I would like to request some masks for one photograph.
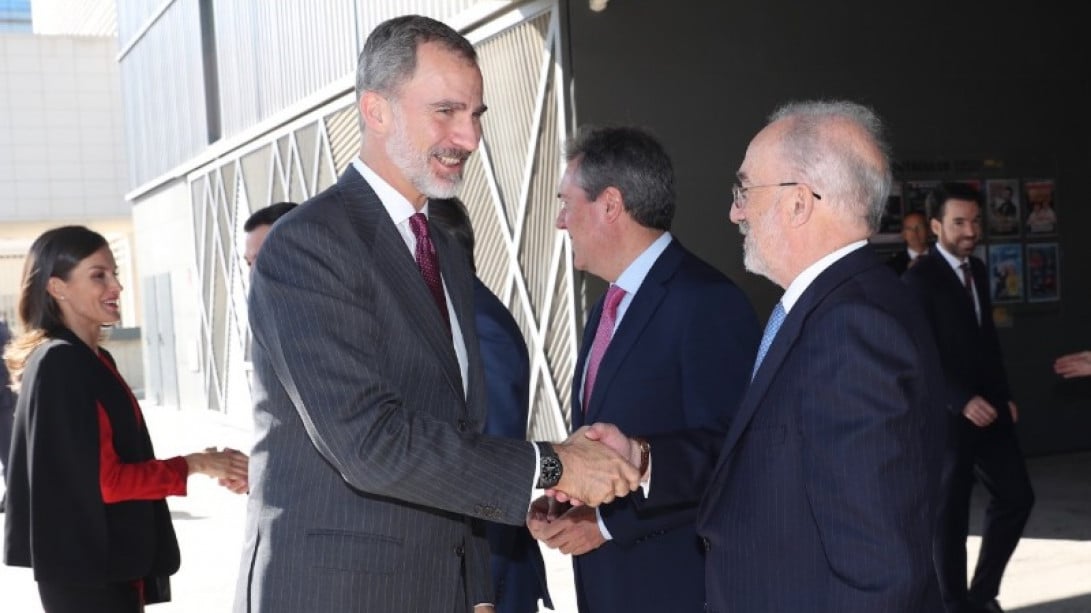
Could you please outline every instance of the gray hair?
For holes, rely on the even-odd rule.
[[[417,64],[416,52],[419,45],[428,42],[436,42],[472,63],[477,64],[477,54],[471,43],[454,29],[439,21],[419,15],[407,15],[390,19],[379,24],[369,35],[359,56],[356,79],[356,97],[358,101],[365,91],[373,91],[386,96],[396,96],[401,85],[414,74]]]
[[[666,230],[670,229],[675,209],[674,175],[671,160],[660,143],[648,132],[636,127],[584,127],[566,144],[566,161],[578,160],[577,184],[594,200],[609,186],[616,187],[621,193],[625,209],[636,222],[645,227]]]
[[[877,231],[891,191],[892,179],[890,147],[884,138],[882,122],[873,110],[856,102],[840,101],[804,101],[785,104],[771,114],[769,123],[787,119],[787,128],[780,144],[782,155],[804,181],[826,201],[842,205],[846,213],[864,220],[871,234]]]

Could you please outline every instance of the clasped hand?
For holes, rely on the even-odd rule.
[[[546,491],[547,495],[575,506],[585,505],[593,507],[612,502],[615,498],[625,496],[639,487],[641,477],[637,467],[639,463],[639,449],[634,460],[634,444],[613,424],[597,423],[591,426],[585,426],[576,431],[565,441],[554,446],[564,468],[561,479],[555,487]]]

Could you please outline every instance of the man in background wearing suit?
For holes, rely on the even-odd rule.
[[[697,528],[705,546],[708,611],[807,611],[837,613],[917,613],[941,608],[931,554],[947,417],[936,394],[943,384],[933,341],[917,332],[928,324],[912,296],[866,242],[879,226],[891,184],[890,163],[879,120],[871,110],[850,101],[788,103],[772,115],[770,123],[751,141],[737,176],[731,217],[744,235],[744,265],[786,289],[770,318],[760,344],[753,378],[725,437],[697,430],[646,437],[651,450],[646,495],[634,494],[633,501],[649,509],[701,499]],[[641,446],[610,425],[597,424],[587,433],[638,459]],[[719,459],[709,462],[709,449],[719,449]]]
[[[516,321],[504,303],[475,274],[474,283],[474,318],[477,329],[487,394],[485,434],[525,440],[529,421],[530,365],[526,342]],[[544,561],[538,545],[525,526],[514,526],[488,522],[485,527],[491,554],[491,565],[497,613],[535,613],[540,598],[549,609],[553,608],[549,594]],[[477,272],[474,258],[475,236],[469,215],[463,203],[457,197],[445,200],[432,200],[429,204],[430,220],[452,236],[468,257],[472,268]]]
[[[636,488],[639,471],[624,458],[581,435],[557,446],[483,435],[486,396],[473,313],[473,273],[465,256],[427,221],[428,199],[452,197],[460,184],[464,165],[480,141],[483,86],[474,48],[449,26],[422,16],[404,16],[381,23],[369,35],[360,56],[356,85],[362,147],[337,183],[281,218],[271,229],[252,270],[249,310],[253,339],[255,440],[251,465],[251,489],[235,610],[265,613],[411,611],[453,613],[494,611],[488,548],[480,518],[515,525],[523,523],[535,487],[557,487],[599,505]]]
[[[691,428],[726,430],[749,379],[759,335],[756,316],[744,294],[726,276],[688,251],[669,231],[676,208],[672,163],[660,143],[642,129],[625,127],[583,128],[566,149],[567,166],[559,187],[561,206],[556,227],[569,233],[576,267],[610,282],[609,290],[590,312],[573,378],[572,427],[599,421],[611,422],[628,431],[649,434]],[[696,503],[661,511],[641,512],[625,498],[596,508],[550,509],[549,499],[539,501],[528,522],[537,538],[573,557],[577,597],[580,613],[702,611],[704,602],[703,556],[696,533]]]
[[[244,258],[248,266],[252,268],[267,234],[272,225],[281,217],[286,214],[298,205],[293,202],[278,202],[262,208],[255,212],[245,221],[243,230],[246,234],[244,254]]]
[[[899,275],[903,274],[907,269],[917,263],[921,257],[928,253],[928,231],[925,217],[923,213],[916,211],[906,214],[902,221],[902,236],[906,243],[906,248],[894,254],[886,263]]]
[[[1034,495],[1014,428],[1018,413],[1010,393],[993,316],[985,264],[971,255],[981,236],[981,194],[975,187],[960,183],[946,183],[936,190],[931,225],[937,240],[935,250],[902,277],[923,303],[937,344],[946,381],[945,402],[956,409],[953,444],[946,468],[949,488],[941,509],[935,556],[941,587],[948,613],[1001,612],[997,597],[1003,573],[1032,510]],[[969,526],[969,508],[975,473],[990,495],[977,565],[968,590],[966,582],[967,566],[966,542]]]

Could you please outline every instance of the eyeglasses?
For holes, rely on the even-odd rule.
[[[742,208],[745,206],[747,193],[749,190],[770,187],[781,187],[801,185],[807,186],[800,182],[784,182],[775,184],[755,185],[743,187],[737,184],[732,184],[733,205]],[[821,200],[821,196],[808,188],[808,189],[815,198]]]

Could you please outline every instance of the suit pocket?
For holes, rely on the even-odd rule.
[[[329,570],[364,572],[376,574],[392,574],[402,556],[403,542],[399,539],[383,535],[332,529],[315,529],[307,531],[305,539],[305,554],[314,567]]]

